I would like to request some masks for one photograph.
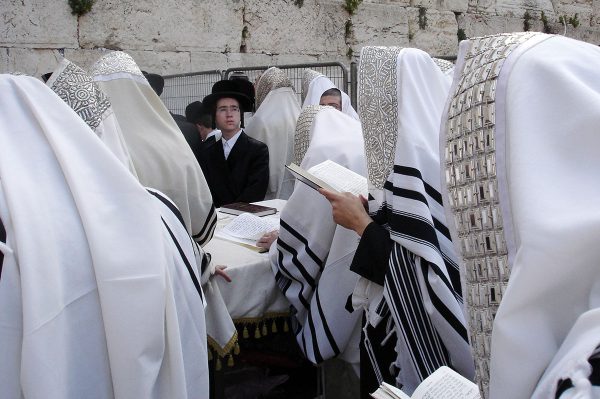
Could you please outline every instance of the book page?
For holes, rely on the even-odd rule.
[[[330,160],[327,160],[309,169],[308,172],[332,186],[335,189],[340,192],[349,192],[355,195],[363,194],[364,198],[368,196],[368,186],[366,178]]]
[[[235,218],[223,228],[223,233],[234,237],[257,241],[262,235],[271,231],[279,229],[279,220],[276,218],[261,217],[247,213],[243,213]]]
[[[403,392],[398,388],[389,384],[382,382],[379,388],[373,393],[370,395],[375,399],[412,399],[408,395]]]
[[[467,379],[448,367],[442,366],[422,382],[416,389],[411,398],[416,399],[481,399],[477,385]]]

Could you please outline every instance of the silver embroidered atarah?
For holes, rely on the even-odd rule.
[[[311,69],[306,69],[304,70],[302,83],[301,94],[301,100],[302,104],[300,105],[304,104],[307,94],[309,90],[310,83],[315,79],[320,76],[325,76],[320,73]]]
[[[299,116],[297,121],[294,139],[294,161],[298,166],[302,162],[310,143],[310,132],[312,124],[317,113],[327,107],[318,105],[312,105],[304,108]]]
[[[507,285],[510,273],[507,260],[507,251],[499,202],[495,155],[495,99],[497,79],[504,62],[510,53],[520,45],[533,37],[537,33],[520,33],[516,34],[502,34],[470,40],[461,65],[461,77],[451,96],[445,127],[446,137],[444,152],[446,181],[454,225],[465,269],[465,289],[471,343],[475,360],[476,378],[483,398],[487,398],[489,387],[489,361],[493,321]]]
[[[271,67],[264,72],[257,83],[256,88],[256,108],[258,109],[270,91],[284,87],[293,87],[292,83],[285,72],[280,69],[275,67]]]
[[[97,85],[84,70],[68,60],[64,59],[58,69],[51,77],[48,83],[53,91],[64,101],[98,134],[96,129],[102,121],[103,115],[110,107],[110,103],[106,95],[99,89]]]
[[[143,74],[131,56],[124,52],[118,51],[114,51],[100,58],[92,67],[90,74],[91,76],[108,75],[114,73],[127,73],[144,78]]]
[[[442,72],[446,73],[447,72],[454,68],[454,64],[451,62],[443,59],[432,57],[432,59]]]
[[[361,52],[361,60],[358,73],[358,96],[359,102],[358,106],[360,118],[362,125],[368,169],[368,178],[375,188],[382,189],[393,168],[396,147],[398,119],[398,108],[396,92],[397,80],[396,70],[397,66],[396,58],[402,47],[364,47]],[[385,80],[386,84],[380,84]]]

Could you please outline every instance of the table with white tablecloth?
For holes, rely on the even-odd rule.
[[[289,303],[277,286],[269,261],[268,253],[260,253],[256,250],[215,236],[203,249],[212,255],[212,265],[227,265],[226,271],[233,281],[229,284],[225,279],[213,277],[209,285],[205,286],[205,290],[218,290],[223,300],[226,310],[237,325],[244,325],[244,333],[250,336],[259,337],[265,332],[271,332],[274,319],[286,316],[289,312]],[[236,216],[219,213],[218,218],[217,231],[221,229],[231,221]],[[285,204],[285,200],[270,200],[257,203],[266,206],[274,207],[280,210]],[[270,218],[279,218],[279,211],[276,215],[264,216]],[[211,322],[211,317],[207,315],[207,326]],[[215,312],[225,311],[217,306]]]

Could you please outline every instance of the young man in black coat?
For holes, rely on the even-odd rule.
[[[265,144],[246,135],[242,128],[243,124],[242,119],[243,111],[251,109],[251,100],[241,92],[238,83],[234,80],[223,80],[216,83],[212,89],[212,94],[204,99],[203,104],[212,110],[216,127],[222,131],[222,138],[204,147],[202,151],[201,166],[212,194],[215,206],[219,207],[225,204],[236,202],[253,202],[263,200],[267,189],[269,177],[269,158],[268,149]]]

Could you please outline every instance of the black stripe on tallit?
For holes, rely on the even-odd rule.
[[[0,241],[4,243],[6,243],[7,239],[6,235],[6,231],[3,224],[1,218],[0,221]],[[2,275],[2,268],[3,264],[4,256],[3,252],[0,251],[0,279]]]
[[[396,165],[393,166],[394,173],[400,174],[417,178],[421,180],[424,186],[425,192],[434,200],[439,204],[443,206],[443,198],[440,192],[423,180],[420,170],[411,167]]]
[[[294,278],[292,274],[287,269],[284,265],[283,260],[284,255],[282,251],[278,249],[278,253],[279,253],[277,265],[279,270],[284,272],[286,274],[281,273],[281,278],[285,278],[289,280],[293,279],[295,281],[301,285],[298,295],[299,300],[306,309],[309,309],[310,305],[303,296],[304,287],[304,283],[298,279]],[[280,236],[277,241],[277,246],[286,249],[289,253],[289,249],[294,250],[290,246],[285,244],[282,240]],[[284,294],[287,292],[283,292]]]
[[[298,258],[298,251],[290,245],[282,240],[281,235],[278,239],[278,246],[286,251],[291,254],[291,259],[293,264],[300,272],[302,276],[306,281],[310,287],[314,289],[316,285],[316,283],[314,279],[306,269],[303,265]],[[291,273],[284,267],[280,268],[288,274],[289,278],[293,278]]]
[[[194,240],[195,240],[201,245],[203,245],[210,240],[213,236],[217,224],[217,220],[216,211],[214,205],[211,205],[211,208],[207,217],[204,224],[199,233],[193,235]]]
[[[323,311],[319,297],[319,292],[318,287],[315,291],[315,296],[317,307],[323,328],[330,345],[334,352],[337,357],[340,352],[339,348],[331,331],[327,323],[325,315]]]
[[[429,282],[428,275],[428,270],[432,263],[426,261],[425,259],[421,258],[421,265],[424,281],[425,281],[430,298],[434,306],[455,331],[468,343],[468,334],[466,329],[462,322],[456,318],[454,314],[448,309],[440,298],[436,294]]]
[[[316,363],[319,364],[323,362],[323,358],[320,352],[318,342],[314,321],[313,321],[311,309],[309,307],[307,314],[307,318],[311,340],[313,344],[313,355]],[[304,332],[306,328],[305,324],[301,330],[303,338],[304,340]],[[307,349],[305,344],[305,355]]]
[[[165,220],[161,217],[163,223],[170,235],[172,240],[176,246],[183,261],[186,267],[195,287],[200,297],[203,298],[201,287],[199,282],[196,276],[190,263],[176,238],[171,230]]]
[[[299,233],[288,224],[282,219],[280,221],[280,227],[287,231],[302,243],[303,243],[307,253],[322,271],[324,264],[323,260],[320,259],[311,249],[306,238]]]
[[[187,231],[183,218],[179,210],[175,204],[168,199],[168,197],[162,195],[152,190],[147,189],[148,192],[160,200],[164,205],[168,207],[177,218],[186,231]]]
[[[439,251],[439,242],[437,237],[436,230],[429,221],[417,215],[408,213],[397,212],[395,213],[391,213],[389,217],[391,218],[390,223],[393,226],[402,226],[402,234],[405,235],[415,237],[421,240],[428,242]]]
[[[428,314],[422,302],[422,294],[417,280],[416,273],[406,250],[399,245],[395,245],[390,260],[398,265],[399,269],[397,275],[394,267],[390,267],[386,277],[388,281],[386,285],[391,301],[390,307],[402,326],[401,330],[408,346],[412,361],[421,380],[441,366],[450,364],[447,352],[440,338],[432,324]]]

